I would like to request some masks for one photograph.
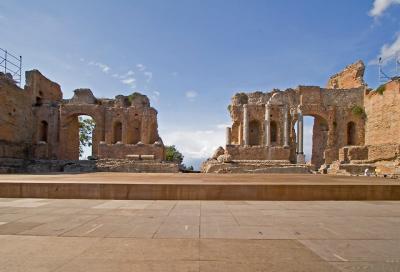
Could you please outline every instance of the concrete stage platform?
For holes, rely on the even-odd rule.
[[[338,176],[302,174],[170,174],[104,173],[90,173],[67,175],[63,174],[35,175],[0,175],[0,197],[17,198],[50,198],[73,199],[119,199],[142,200],[303,200],[400,200],[400,181],[373,177],[348,177]]]

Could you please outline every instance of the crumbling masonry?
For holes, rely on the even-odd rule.
[[[117,170],[140,171],[141,167],[150,172],[176,172],[178,167],[161,163],[165,158],[165,151],[163,143],[158,134],[157,111],[151,107],[147,96],[137,93],[127,96],[119,95],[112,99],[97,99],[89,89],[76,89],[71,99],[64,99],[60,86],[46,78],[38,70],[26,71],[26,84],[24,89],[19,88],[9,76],[0,73],[0,148],[1,168],[3,172],[16,171],[23,171],[16,166],[25,167],[30,167],[29,171],[62,171],[67,165],[70,169],[71,161],[79,160],[79,127],[78,116],[85,115],[92,117],[95,123],[92,142],[93,156],[101,160],[96,164],[108,171]],[[32,165],[52,159],[52,164],[41,169]],[[78,171],[83,167],[75,165]]]
[[[274,90],[267,92],[238,93],[234,95],[228,108],[232,119],[232,126],[227,128],[225,148],[220,147],[211,158],[204,163],[201,169],[205,172],[264,172],[268,173],[303,172],[320,169],[321,172],[348,174],[361,174],[367,169],[398,176],[400,148],[400,79],[394,79],[383,87],[386,91],[380,94],[369,89],[363,79],[365,67],[362,61],[358,61],[330,78],[326,88],[315,86],[300,86],[295,89],[288,89],[284,91]],[[303,148],[303,116],[314,116],[311,165],[305,163]]]

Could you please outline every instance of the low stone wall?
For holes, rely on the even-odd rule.
[[[179,173],[179,165],[175,163],[160,162],[154,161],[138,161],[122,159],[118,160],[119,159],[103,159],[105,160],[100,160],[96,162],[97,171],[104,172],[121,172],[144,173]]]
[[[6,141],[0,141],[0,158],[7,158],[24,159],[28,158],[30,154],[30,146],[29,144],[21,143],[14,143]]]
[[[0,158],[0,174],[21,173],[55,173],[59,172],[68,173],[106,172],[122,172],[145,173],[175,173],[179,172],[179,165],[175,163],[170,163],[154,161],[137,161],[122,159],[119,160],[115,159],[91,160],[30,160],[7,158]]]
[[[149,144],[121,144],[119,143],[113,144],[99,143],[99,159],[126,159],[128,155],[154,155],[154,159],[157,161],[163,161],[165,158],[165,149],[163,145]]]
[[[290,148],[277,147],[255,146],[248,146],[230,145],[226,145],[226,152],[231,156],[232,160],[290,160]]]
[[[229,163],[222,163],[215,160],[208,160],[202,164],[201,171],[204,173],[262,173],[293,173],[300,174],[311,173],[311,165],[292,164],[288,161],[282,160],[277,161],[269,160],[265,161],[257,160],[252,161],[250,160],[239,160],[233,161]]]

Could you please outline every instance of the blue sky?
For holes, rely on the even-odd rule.
[[[23,70],[36,68],[49,78],[61,85],[65,98],[70,98],[75,88],[91,88],[97,97],[113,97],[118,94],[128,94],[139,91],[148,95],[152,104],[159,112],[159,132],[166,144],[175,144],[185,155],[187,164],[197,163],[210,155],[215,147],[224,143],[224,127],[231,122],[226,109],[232,95],[238,91],[282,89],[299,85],[325,85],[328,77],[360,58],[367,64],[366,81],[372,88],[377,86],[377,66],[373,63],[380,55],[384,57],[386,73],[394,73],[394,52],[400,48],[400,0],[347,0],[325,1],[318,0],[240,1],[202,0],[160,1],[38,1],[0,1],[0,47],[23,56]],[[306,130],[309,140],[311,125],[308,119]],[[306,140],[306,150],[311,145]]]

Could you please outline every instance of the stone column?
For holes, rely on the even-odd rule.
[[[246,104],[244,105],[243,106],[243,141],[245,146],[248,146],[249,144],[249,124],[248,109],[248,105]]]
[[[226,145],[230,145],[231,143],[231,129],[230,127],[226,127]]]
[[[289,147],[289,129],[288,114],[289,114],[287,105],[285,105],[284,108],[284,131],[283,135],[284,139],[284,148]]]
[[[305,162],[305,157],[303,153],[303,116],[302,112],[300,108],[298,108],[298,113],[297,132],[297,144],[298,148],[297,153],[297,163],[300,164],[304,164]]]
[[[265,136],[265,146],[267,146],[267,147],[271,146],[271,138],[270,121],[270,112],[271,106],[268,102],[265,106],[265,120],[264,124]]]

